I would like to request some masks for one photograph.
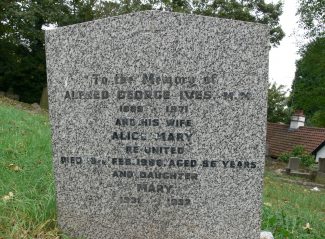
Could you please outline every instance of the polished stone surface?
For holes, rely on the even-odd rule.
[[[146,11],[59,28],[46,32],[46,45],[50,116],[52,127],[53,159],[55,171],[59,225],[69,235],[97,239],[114,239],[118,238],[135,239],[230,239],[243,238],[256,239],[260,237],[260,212],[265,149],[266,108],[268,68],[268,29],[265,25],[216,18],[167,12]]]

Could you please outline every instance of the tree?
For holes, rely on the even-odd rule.
[[[279,17],[282,13],[282,4],[283,3],[279,2],[275,4],[271,3],[267,3],[263,0],[218,0],[210,1],[205,0],[201,1],[195,1],[194,4],[195,8],[194,13],[199,14],[218,17],[260,23],[269,25],[270,29],[270,42],[275,46],[279,44],[280,40],[284,37],[284,33],[279,24]]]
[[[325,129],[325,110],[323,109],[316,111],[312,117],[310,121],[311,121],[311,124],[317,127],[324,127]]]
[[[63,18],[57,20],[57,22],[56,22],[58,26],[62,26],[79,23],[93,20],[101,17],[99,10],[100,2],[101,1],[95,0],[71,0],[69,1],[65,0],[63,4],[63,10],[64,8],[63,15],[62,13]]]
[[[1,22],[1,28],[5,29],[1,36],[1,44],[0,42],[1,56],[5,51],[10,60],[9,62],[4,62],[5,68],[0,70],[0,80],[1,90],[13,89],[15,93],[19,94],[22,101],[31,102],[38,101],[42,88],[46,81],[45,64],[44,33],[42,27],[51,22],[56,13],[52,8],[55,3],[59,3],[59,1],[41,0],[23,0],[21,1],[6,1],[1,4],[0,12]],[[3,48],[9,45],[6,51]]]
[[[300,22],[302,26],[307,32],[307,36],[312,37],[319,37],[324,36],[325,32],[325,1],[323,0],[299,0],[299,5],[297,14],[300,18]]]
[[[95,11],[93,11],[93,6],[95,1],[89,1],[75,0],[71,1],[55,0],[27,0],[13,1],[7,0],[0,3],[0,25],[1,36],[0,39],[0,48],[1,52],[0,61],[3,67],[0,67],[0,90],[6,90],[11,89],[20,96],[20,99],[25,102],[39,102],[42,90],[46,83],[44,32],[43,27],[52,24],[61,26],[95,19]]]
[[[312,40],[300,50],[301,59],[296,62],[296,69],[295,78],[292,85],[291,100],[292,98],[292,107],[298,109],[303,109],[307,117],[307,123],[319,127],[325,127],[325,23],[325,0],[299,0],[299,6],[297,14],[300,18],[300,24],[306,31],[306,37]]]
[[[280,40],[284,37],[284,33],[279,24],[279,18],[282,13],[282,3],[280,2],[275,4],[271,3],[267,3],[263,0],[212,0],[214,1],[202,0],[197,1],[195,0],[151,0],[147,1],[143,0],[122,0],[118,2],[105,1],[100,3],[100,11],[102,12],[102,16],[107,16],[118,15],[131,12],[145,10],[160,10],[177,12],[190,13],[194,14],[238,20],[261,23],[269,25],[270,29],[270,42],[275,46],[279,44]]]
[[[289,108],[285,107],[287,106],[287,100],[286,93],[288,93],[284,90],[284,86],[282,85],[277,86],[274,82],[273,85],[269,84],[268,93],[268,99],[267,118],[268,122],[272,122],[276,123],[279,122],[288,123],[290,115]]]
[[[9,26],[8,21],[6,14],[7,7],[12,5],[10,0],[5,0],[0,2],[0,91],[10,88],[6,83],[7,79],[10,79],[12,75],[16,68],[16,57],[15,52],[17,48],[14,36],[13,38],[14,33],[13,29]]]
[[[325,127],[325,37],[317,38],[307,45],[302,51],[302,58],[296,62],[296,69],[295,78],[292,85],[292,90],[291,94],[292,102],[292,107],[295,109],[303,109],[310,124],[320,127]]]

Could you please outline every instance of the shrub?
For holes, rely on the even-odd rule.
[[[286,162],[288,162],[290,157],[296,157],[300,158],[301,162],[304,166],[308,167],[314,163],[315,161],[314,156],[313,156],[306,151],[303,146],[299,145],[298,145],[294,147],[291,152],[286,152],[281,154],[278,159],[281,161]]]
[[[306,225],[306,219],[299,217],[295,217],[287,213],[286,210],[273,209],[264,205],[262,212],[262,230],[270,231],[276,239],[313,239],[320,238],[317,232],[312,231],[312,229],[308,230],[303,227]]]
[[[278,158],[278,160],[282,161],[287,163],[288,162],[290,157],[290,153],[288,152],[284,152],[283,154],[282,152]]]

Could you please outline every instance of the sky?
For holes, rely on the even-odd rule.
[[[295,70],[295,63],[298,58],[299,60],[298,50],[304,41],[303,37],[303,33],[301,29],[299,29],[298,22],[299,17],[295,15],[298,5],[296,0],[283,0],[284,4],[283,9],[283,13],[280,19],[280,23],[282,28],[286,35],[280,43],[279,47],[272,47],[269,57],[270,57],[269,64],[269,80],[271,83],[275,82],[279,85],[284,85],[286,89],[291,89],[291,85],[294,78]],[[269,0],[265,2],[279,2],[276,0]]]

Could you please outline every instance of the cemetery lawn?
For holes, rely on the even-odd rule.
[[[263,209],[263,215],[262,226],[263,230],[271,231],[276,239],[289,239],[293,238],[298,239],[320,239],[325,238],[325,189],[319,189],[322,191],[311,191],[312,187],[306,187],[281,181],[281,176],[275,174],[274,172],[266,170],[264,178]]]
[[[49,239],[68,238],[61,233],[57,227],[56,219],[55,196],[51,157],[50,134],[50,128],[47,114],[43,112],[39,113],[31,112],[29,107],[22,104],[17,109],[17,104],[0,96],[0,239],[26,239],[32,238]],[[271,231],[276,239],[294,238],[299,239],[325,239],[325,190],[323,189],[319,192],[311,192],[310,188],[282,182],[278,176],[267,170],[265,178],[262,230]]]
[[[26,111],[30,109],[22,105],[22,109],[18,109],[12,105],[13,101],[9,101],[4,98],[0,98],[0,239],[37,238],[43,239],[50,238],[56,238],[59,234],[56,224],[56,218],[54,185],[52,169],[50,139],[50,129],[47,115],[43,113],[33,113]]]

